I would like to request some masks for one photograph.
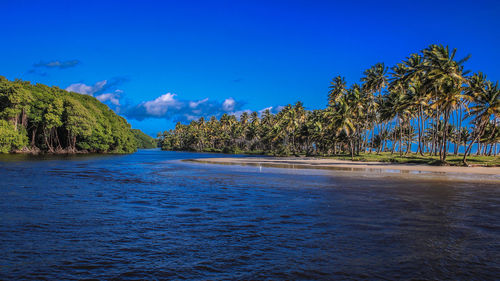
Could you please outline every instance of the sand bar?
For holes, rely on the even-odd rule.
[[[292,168],[305,169],[309,168],[340,170],[364,170],[368,171],[372,170],[389,171],[400,171],[402,172],[407,171],[424,172],[454,175],[488,175],[488,178],[500,179],[500,167],[471,167],[449,166],[436,166],[412,164],[400,164],[381,162],[366,162],[318,158],[296,158],[288,157],[284,158],[270,157],[244,157],[238,158],[204,158],[187,160],[201,163],[243,165],[286,168]]]

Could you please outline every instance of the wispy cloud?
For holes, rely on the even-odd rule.
[[[110,93],[106,93],[98,95],[95,96],[95,98],[102,102],[106,103],[107,102],[111,103],[113,105],[118,106],[122,105],[120,103],[121,96],[123,92],[122,90],[115,90],[114,92]]]
[[[114,77],[109,80],[105,80],[99,81],[92,85],[89,85],[81,82],[72,84],[67,87],[66,90],[69,91],[92,96],[97,95],[104,94],[105,92],[109,92],[122,91],[116,88],[124,83],[129,81],[130,79],[126,77]]]
[[[105,80],[99,81],[93,84],[86,84],[81,82],[77,83],[73,83],[66,88],[67,91],[74,92],[95,97],[95,98],[104,103],[105,103],[117,112],[121,112],[124,110],[120,107],[123,107],[122,100],[123,90],[117,88],[124,83],[129,81],[130,79],[126,77],[114,77],[109,80]]]
[[[41,61],[38,63],[36,63],[32,66],[36,67],[55,68],[64,69],[74,67],[81,63],[79,62],[81,61],[74,59],[76,60],[69,60],[63,61],[59,60],[47,61]]]
[[[84,83],[76,83],[69,85],[66,89],[67,91],[79,93],[81,94],[93,96],[93,95],[102,91],[108,82],[106,81],[108,80],[103,80],[98,82],[97,82],[93,85],[88,85]]]
[[[44,77],[48,75],[47,73],[42,71],[38,71],[34,69],[30,69],[27,73],[27,74],[32,75],[38,75]]]

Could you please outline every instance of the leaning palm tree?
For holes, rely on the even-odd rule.
[[[500,118],[500,90],[498,84],[498,82],[494,84],[489,81],[484,82],[482,88],[480,83],[476,83],[479,78],[477,73],[476,77],[471,79],[472,81],[469,88],[467,88],[466,92],[473,100],[466,117],[473,117],[472,121],[476,127],[476,131],[474,139],[471,141],[464,154],[463,160],[463,164],[467,166],[467,157],[471,150],[473,145],[483,134],[486,127],[491,119],[496,119]]]

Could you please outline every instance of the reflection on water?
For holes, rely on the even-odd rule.
[[[297,161],[261,161],[257,160],[244,162],[242,161],[231,162],[215,161],[208,158],[203,159],[184,159],[185,162],[232,166],[236,165],[241,166],[250,166],[259,167],[259,172],[264,167],[292,169],[303,169],[326,170],[330,171],[330,175],[355,177],[357,176],[374,178],[382,176],[382,177],[399,176],[405,178],[424,180],[447,181],[465,181],[477,183],[478,182],[487,182],[496,184],[500,184],[500,174],[483,174],[465,173],[451,172],[429,171],[398,169],[387,167],[379,168],[367,167],[351,167],[322,164]],[[358,163],[362,165],[366,165],[362,162]],[[351,172],[349,173],[341,173],[343,172]],[[294,164],[295,162],[300,164]],[[420,176],[417,178],[414,176]]]
[[[365,177],[345,171],[301,170],[186,163],[178,159],[221,156],[215,155],[143,150],[131,155],[107,155],[51,156],[45,159],[25,156],[2,156],[0,160],[0,246],[2,253],[0,260],[0,279],[77,279],[86,278],[109,279],[287,279],[495,279],[500,273],[499,257],[500,249],[500,190],[495,184],[428,180],[415,181],[386,177]]]

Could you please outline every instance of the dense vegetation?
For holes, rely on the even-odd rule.
[[[132,129],[132,133],[133,133],[137,143],[137,147],[143,149],[149,149],[158,147],[157,140],[151,137],[140,130],[138,129]]]
[[[5,153],[18,151],[23,152],[32,152],[65,153],[88,152],[130,153],[136,150],[137,144],[129,125],[124,118],[117,115],[105,105],[93,97],[65,91],[57,87],[50,87],[40,84],[35,85],[21,80],[10,81],[0,75],[0,153]]]
[[[178,123],[174,129],[161,133],[162,150],[222,151],[227,152],[248,151],[278,155],[330,155],[349,154],[352,159],[361,153],[365,154],[387,152],[408,155],[414,153],[421,156],[439,156],[439,163],[445,163],[449,154],[458,155],[462,150],[462,161],[465,165],[474,145],[477,155],[496,155],[500,134],[499,120],[500,114],[500,90],[497,84],[487,80],[486,76],[480,72],[471,74],[463,69],[468,57],[460,60],[455,59],[456,50],[438,45],[432,45],[418,53],[412,54],[405,60],[389,69],[381,62],[365,71],[360,84],[355,83],[348,87],[343,76],[333,78],[328,96],[328,105],[325,109],[307,111],[301,102],[285,106],[277,115],[266,110],[259,116],[258,112],[244,113],[238,119],[234,116],[225,114],[218,120],[212,116],[208,121],[202,118],[187,125]]]

